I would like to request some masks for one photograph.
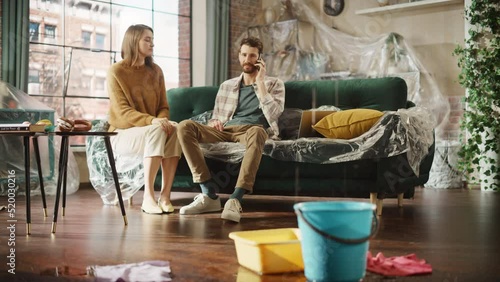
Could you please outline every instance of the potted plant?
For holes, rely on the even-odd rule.
[[[500,4],[496,1],[472,0],[469,6],[465,6],[465,18],[470,25],[464,47],[458,46],[453,53],[458,56],[458,65],[461,69],[459,80],[460,84],[466,88],[466,94],[464,98],[465,106],[464,114],[460,124],[461,128],[461,137],[465,143],[459,151],[460,160],[459,164],[464,171],[468,180],[477,181],[476,169],[479,169],[479,181],[483,190],[498,190],[500,179],[500,162],[499,158],[500,146],[500,70],[498,66],[500,59]]]

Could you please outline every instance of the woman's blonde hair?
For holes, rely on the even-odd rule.
[[[137,24],[135,25],[131,25],[126,31],[122,42],[121,55],[125,63],[130,66],[136,66],[139,56],[139,42],[144,31],[147,30],[154,31],[151,27],[141,24]],[[153,58],[149,56],[145,58],[145,65],[149,67],[153,67]]]

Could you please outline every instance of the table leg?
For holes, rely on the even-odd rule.
[[[25,190],[26,198],[26,225],[27,235],[31,235],[31,218],[30,197],[30,153],[29,142],[30,136],[24,136],[23,139],[24,146],[25,168],[25,186],[26,192]]]
[[[66,153],[64,149],[65,149],[66,143],[68,141],[68,137],[66,136],[62,136],[61,139],[61,146],[59,158],[59,168],[57,185],[56,192],[56,196],[55,201],[53,218],[52,227],[52,233],[56,232],[57,219],[58,213],[59,201],[61,192],[62,178],[66,169],[66,163],[65,159],[67,154]]]
[[[109,161],[111,168],[117,194],[121,210],[125,225],[128,225],[128,223],[126,215],[123,201],[119,183],[113,154],[109,136],[105,136],[104,139],[108,156]]]
[[[69,147],[69,138],[67,137],[68,138],[66,143],[65,144],[64,153],[65,151],[65,168],[63,178],[62,203],[62,216],[65,216],[66,199],[67,187],[67,173],[68,163],[68,159],[69,151],[68,153]]]
[[[38,169],[38,173],[42,198],[43,207],[43,211],[44,217],[47,217],[47,208],[45,192],[44,187],[43,176],[42,172],[40,156],[38,142],[38,137],[34,136],[32,139],[35,155],[36,160]]]

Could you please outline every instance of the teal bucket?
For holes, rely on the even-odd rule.
[[[329,281],[358,281],[364,277],[366,269],[367,254],[369,245],[369,239],[377,232],[378,222],[375,213],[376,206],[370,203],[342,201],[330,201],[328,202],[308,202],[295,204],[294,209],[298,218],[298,224],[301,236],[301,246],[304,263],[304,273],[308,281],[324,282]]]

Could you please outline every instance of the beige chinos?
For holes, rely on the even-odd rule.
[[[177,130],[174,126],[174,130],[169,136],[165,133],[160,125],[147,125],[149,126],[138,127],[134,127],[126,129],[116,129],[117,135],[110,138],[113,149],[116,154],[125,155],[143,155],[145,158],[158,156],[163,158],[180,157],[182,152],[177,135]]]
[[[263,147],[268,136],[264,128],[259,125],[241,125],[224,127],[224,131],[220,131],[212,127],[200,124],[191,120],[185,120],[178,124],[177,131],[178,137],[184,154],[193,176],[193,182],[198,183],[202,183],[212,178],[209,170],[206,164],[203,153],[198,143],[234,142],[238,142],[246,145],[246,150],[242,162],[236,185],[236,187],[245,189],[251,194],[255,181],[256,174],[259,167],[262,156]]]

